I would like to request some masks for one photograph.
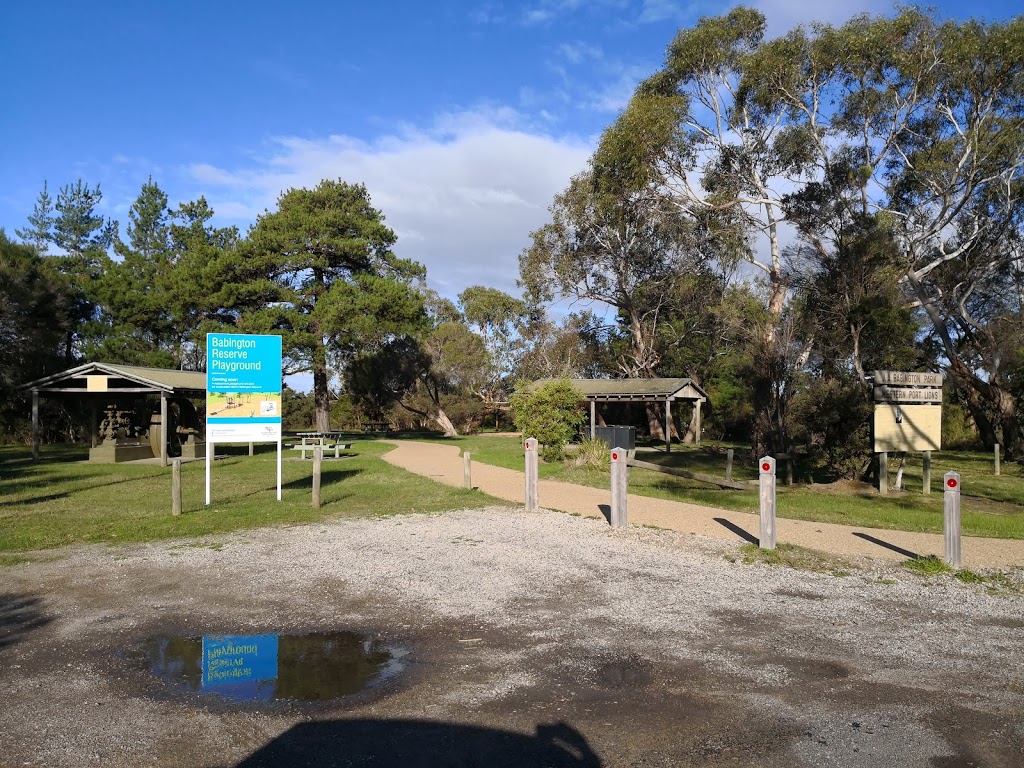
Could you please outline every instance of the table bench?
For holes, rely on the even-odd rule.
[[[337,437],[312,433],[303,434],[299,433],[301,439],[301,443],[287,446],[289,449],[301,451],[301,458],[305,460],[307,451],[311,451],[316,447],[320,447],[326,451],[334,449],[334,458],[340,458],[340,451],[350,449],[353,443],[346,443],[338,441]]]

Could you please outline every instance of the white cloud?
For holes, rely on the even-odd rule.
[[[482,283],[515,293],[519,253],[528,243],[530,232],[547,222],[547,208],[572,175],[584,169],[594,146],[592,140],[570,137],[556,137],[516,124],[522,121],[512,109],[490,108],[462,113],[441,115],[428,129],[413,127],[366,142],[343,134],[313,139],[282,136],[274,141],[270,152],[253,167],[225,169],[199,163],[188,169],[220,217],[229,212],[250,223],[265,208],[273,210],[278,194],[289,187],[312,187],[324,178],[340,178],[351,183],[365,183],[375,204],[398,235],[397,253],[426,264],[429,284],[450,297],[469,285]]]
[[[674,0],[644,0],[640,15],[638,21],[642,23],[652,23],[672,19],[679,19],[685,15],[687,9]]]
[[[893,6],[891,2],[884,2],[880,0],[865,0],[855,3],[820,2],[820,0],[758,0],[752,5],[765,14],[768,25],[768,34],[772,36],[783,34],[798,24],[807,24],[815,21],[836,24],[841,23],[860,13],[890,13]]]

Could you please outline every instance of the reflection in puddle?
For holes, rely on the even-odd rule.
[[[282,634],[188,638],[161,636],[143,643],[142,652],[147,668],[160,678],[194,693],[211,694],[235,701],[256,702],[287,701],[324,701],[358,693],[397,675],[404,667],[404,651],[355,633],[339,632],[327,634],[288,635]]]

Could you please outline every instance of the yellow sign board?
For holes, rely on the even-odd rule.
[[[108,376],[104,375],[86,375],[87,391],[92,392],[104,392],[108,391]]]
[[[889,403],[876,403],[874,413],[874,451],[878,453],[936,451],[941,449],[941,405]]]

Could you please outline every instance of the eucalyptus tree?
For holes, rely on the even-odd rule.
[[[632,169],[635,178],[668,195],[684,215],[704,229],[724,234],[765,280],[765,305],[772,320],[762,334],[768,356],[791,346],[777,343],[792,292],[783,254],[787,241],[798,239],[833,267],[858,263],[837,250],[865,241],[835,237],[837,229],[819,226],[829,217],[806,217],[807,198],[830,196],[844,234],[852,221],[894,244],[887,271],[894,269],[907,301],[923,309],[930,329],[942,346],[945,366],[966,396],[981,429],[1016,450],[1016,405],[999,384],[991,353],[978,351],[987,344],[965,297],[979,297],[983,275],[1008,271],[1011,249],[990,249],[982,257],[981,244],[1005,241],[1020,230],[1024,96],[1024,18],[996,24],[943,22],[916,8],[902,8],[893,17],[862,15],[841,26],[813,25],[767,41],[761,13],[738,7],[722,17],[702,19],[694,28],[681,31],[669,48],[664,67],[639,86],[626,111],[606,135],[595,157],[596,168],[609,158]],[[815,338],[808,333],[794,362],[799,367],[808,361]]]
[[[414,284],[424,276],[424,268],[413,261],[397,257],[392,250],[397,236],[385,225],[382,213],[373,207],[364,185],[326,180],[313,189],[289,189],[279,196],[277,210],[260,216],[236,254],[231,255],[222,291],[223,303],[236,311],[238,328],[253,332],[282,334],[286,374],[312,373],[317,430],[329,431],[330,381],[333,372],[340,372],[362,347],[408,332],[423,320],[423,306]]]
[[[659,376],[664,354],[673,347],[684,346],[704,331],[710,315],[705,309],[721,288],[720,275],[713,273],[702,253],[706,245],[697,238],[690,222],[664,197],[632,183],[621,166],[595,168],[576,177],[550,208],[552,220],[532,234],[532,243],[520,257],[520,281],[534,305],[566,300],[609,306],[616,312],[614,327],[606,329],[615,353],[615,366],[621,376],[648,378]],[[652,407],[647,415],[654,435],[661,435],[661,417]]]
[[[459,434],[448,413],[449,405],[462,398],[477,396],[487,380],[489,355],[482,338],[470,330],[464,323],[450,319],[439,319],[435,314],[430,324],[416,333],[394,336],[356,356],[345,369],[344,379],[346,388],[356,401],[379,417],[392,407],[397,406],[439,427],[447,437]]]
[[[493,287],[475,285],[465,289],[457,296],[462,321],[480,337],[488,354],[487,372],[479,394],[483,402],[488,406],[499,400],[506,400],[510,390],[508,384],[515,362],[518,333],[527,318],[526,302]]]

